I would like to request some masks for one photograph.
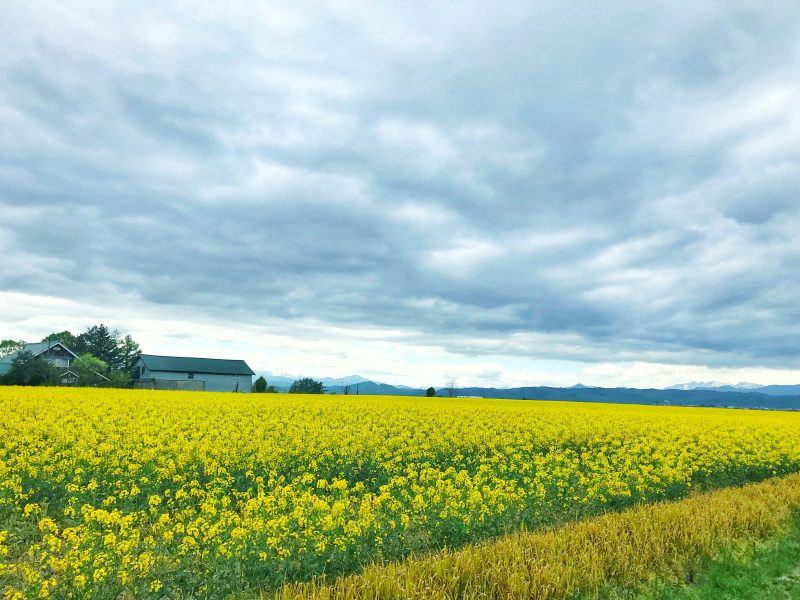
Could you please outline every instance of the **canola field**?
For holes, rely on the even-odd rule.
[[[799,414],[548,402],[348,396],[245,395],[180,392],[9,387],[0,390],[0,591],[6,597],[138,598],[143,597],[223,597],[227,594],[280,593],[282,585],[322,575],[333,577],[360,571],[364,566],[455,547],[525,529],[537,529],[635,505],[683,497],[692,491],[730,486],[800,470],[800,418]]]
[[[752,484],[695,495],[679,501],[644,505],[543,532],[515,533],[489,542],[382,565],[369,566],[359,574],[337,578],[318,577],[308,583],[286,584],[274,596],[276,600],[438,600],[583,600],[591,598],[623,600],[666,598],[674,596],[647,593],[652,590],[690,588],[702,573],[709,560],[734,556],[744,572],[763,549],[776,550],[782,541],[797,539],[800,507],[800,473]],[[722,582],[714,598],[738,599],[795,598],[781,593],[779,588],[754,596],[752,590],[746,595]],[[710,598],[689,593],[681,598]],[[792,577],[781,577],[789,583]]]

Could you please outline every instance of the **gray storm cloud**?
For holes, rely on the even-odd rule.
[[[133,294],[148,304],[183,305],[199,319],[223,311],[254,323],[263,316],[410,330],[455,352],[604,360],[647,359],[710,365],[800,366],[796,343],[800,328],[800,6],[790,2],[709,2],[693,7],[662,3],[617,3],[390,5],[370,13],[358,3],[310,7],[233,5],[223,14],[211,3],[184,14],[151,5],[17,4],[0,10],[0,240],[0,290],[83,297],[112,293]]]

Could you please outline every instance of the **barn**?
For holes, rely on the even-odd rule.
[[[140,354],[135,361],[133,369],[134,385],[140,388],[228,392],[251,392],[254,372],[244,360],[185,357]]]

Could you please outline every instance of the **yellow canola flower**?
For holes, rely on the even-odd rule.
[[[0,569],[3,596],[83,597],[90,587],[97,597],[141,596],[178,588],[188,595],[225,595],[207,587],[212,580],[228,593],[331,572],[341,573],[439,547],[454,547],[524,528],[531,529],[625,507],[684,496],[693,490],[735,485],[800,470],[800,414],[770,412],[467,399],[224,394],[133,390],[0,387],[3,443],[0,447],[0,523],[9,523],[0,534]]]

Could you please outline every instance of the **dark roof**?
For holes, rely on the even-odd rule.
[[[242,360],[215,359],[207,358],[180,357],[140,354],[139,357],[149,371],[163,371],[239,375],[255,375],[254,371]]]

